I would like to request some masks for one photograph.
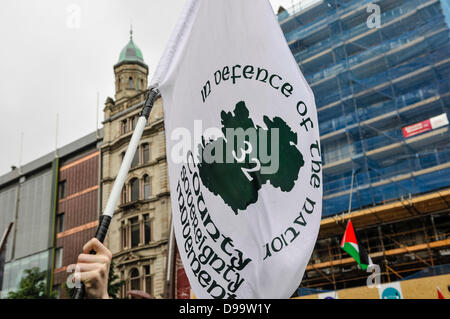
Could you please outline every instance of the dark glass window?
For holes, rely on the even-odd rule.
[[[140,290],[140,277],[138,269],[134,268],[133,268],[130,273],[130,290]]]
[[[126,118],[125,120],[122,120],[121,125],[122,134],[127,133],[128,131],[127,122]]]
[[[60,183],[59,181],[58,189],[59,199],[62,199],[66,197],[66,181],[61,181]]]
[[[121,198],[122,200],[122,204],[126,203],[127,199],[126,187],[124,186],[122,190]]]
[[[64,213],[63,213],[56,215],[56,232],[59,233],[64,231]]]
[[[145,276],[145,291],[150,294],[152,293],[151,288],[152,290],[152,282],[150,272],[150,267],[151,266],[148,265],[144,266]]]
[[[135,217],[130,219],[131,227],[131,247],[135,247],[139,245],[140,241],[140,227],[138,217]]]
[[[145,175],[143,180],[144,182],[144,199],[149,199],[150,197],[150,179],[148,175]]]
[[[131,165],[131,167],[134,167],[138,165],[139,163],[139,149],[138,147],[134,155]]]
[[[143,159],[143,163],[148,163],[150,160],[149,148],[149,144],[143,144],[142,147]]]
[[[147,214],[145,215],[144,216],[144,243],[146,244],[150,243],[151,239],[151,231],[149,215]]]
[[[126,226],[125,221],[122,221],[121,226],[121,242],[122,248],[128,247],[127,246],[127,237]]]
[[[131,201],[135,201],[139,200],[139,181],[137,178],[133,178],[130,182],[131,194]]]
[[[133,89],[133,81],[132,77],[129,77],[129,89]]]

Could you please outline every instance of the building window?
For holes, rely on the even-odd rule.
[[[127,248],[127,229],[125,221],[122,221],[121,224],[121,247],[123,250],[126,246]]]
[[[133,178],[130,182],[131,196],[131,202],[139,200],[139,192],[140,194],[139,187],[139,182],[137,178]]]
[[[144,144],[140,147],[142,147],[142,153],[143,163],[148,163],[150,160],[149,148],[149,144]]]
[[[58,186],[58,193],[59,199],[62,199],[66,197],[66,181],[61,181]]]
[[[152,279],[150,273],[150,267],[149,265],[145,265],[144,267],[145,277],[145,291],[151,295],[152,293]]]
[[[62,267],[63,253],[63,249],[62,247],[55,249],[55,269],[61,268]]]
[[[134,130],[136,126],[137,122],[137,117],[133,117],[130,119],[131,125],[131,130]]]
[[[60,233],[64,231],[64,213],[63,213],[56,215],[56,233]]]
[[[138,147],[134,155],[131,165],[131,167],[134,167],[138,165],[139,163],[139,147]]]
[[[134,268],[130,271],[130,290],[140,290],[140,275],[138,269]]]
[[[132,77],[129,77],[129,89],[133,89],[133,81]]]
[[[143,179],[144,189],[144,193],[143,195],[144,199],[149,199],[151,194],[150,191],[151,191],[150,186],[150,177],[147,175],[145,175]]]
[[[121,222],[120,229],[120,243],[121,249],[132,248],[137,247],[141,244],[148,244],[152,241],[151,234],[151,222],[149,214],[144,214],[141,219],[137,216]]]
[[[122,204],[125,204],[127,201],[127,196],[126,187],[125,184],[122,190],[121,197]]]
[[[125,119],[121,121],[121,130],[122,134],[124,134],[128,132],[127,121],[127,119]]]
[[[144,215],[144,243],[146,244],[150,243],[151,239],[151,232],[150,221],[149,214],[145,214],[147,215]]]
[[[59,199],[62,199],[66,197],[66,181],[61,181],[60,183],[59,181],[58,189],[58,193]]]
[[[140,241],[140,226],[138,217],[135,217],[130,219],[131,233],[131,247],[136,247],[139,245]]]
[[[141,81],[141,89],[144,89],[144,80],[143,79],[139,80]]]
[[[125,298],[126,294],[126,284],[122,285],[121,284],[120,291],[120,296],[121,298]],[[122,271],[120,273],[120,280],[124,282],[126,282],[125,273],[126,272]]]

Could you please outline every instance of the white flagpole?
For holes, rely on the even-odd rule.
[[[132,136],[127,150],[112,188],[105,210],[100,218],[99,224],[95,236],[100,242],[104,241],[112,217],[127,175],[131,166],[131,163],[136,151],[147,122],[154,103],[159,96],[159,90],[155,87],[151,87],[143,108],[140,115],[138,122]],[[77,288],[74,294],[74,299],[83,299],[85,294],[85,288],[83,284],[81,288]],[[96,252],[90,252],[94,254]]]
[[[151,82],[149,92],[142,111],[126,152],[109,197],[104,211],[100,218],[99,224],[95,236],[101,243],[104,240],[112,217],[123,187],[127,175],[131,166],[131,163],[146,125],[149,116],[154,103],[160,95],[159,87],[160,81],[170,70],[171,63],[178,53],[177,49],[179,45],[183,44],[187,41],[186,37],[189,33],[190,27],[193,23],[194,12],[199,7],[199,0],[189,0],[185,6],[182,15],[182,19],[180,19],[162,56]],[[74,299],[83,299],[85,294],[85,286],[82,284],[81,288],[77,288],[73,296]]]

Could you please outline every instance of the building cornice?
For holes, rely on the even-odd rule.
[[[170,192],[168,191],[164,191],[152,196],[151,198],[147,199],[142,199],[130,202],[125,203],[118,206],[114,213],[115,216],[118,216],[120,214],[125,214],[129,212],[131,213],[139,210],[147,204],[152,203],[158,202],[162,199],[166,199],[170,197]]]
[[[129,132],[124,134],[123,134],[113,140],[109,142],[102,142],[101,149],[102,153],[107,152],[111,153],[115,151],[128,144],[131,139],[133,132]],[[164,119],[162,118],[148,124],[144,130],[142,137],[149,137],[158,133],[164,130]]]
[[[101,123],[103,124],[111,122],[136,110],[143,106],[144,102],[145,102],[145,98],[148,92],[147,88],[146,90],[142,91],[131,97],[121,99],[114,102],[109,108],[110,112],[115,114],[106,119]]]
[[[136,253],[143,252],[147,252],[152,251],[158,248],[164,248],[168,243],[168,239],[164,239],[136,247],[125,249],[117,253],[113,254],[112,259],[120,259],[122,256],[122,260],[118,260],[117,266],[138,261],[142,261],[142,258],[152,258],[154,259],[158,257],[158,254],[147,256],[141,256]],[[127,257],[131,257],[133,258],[125,259]]]
[[[128,66],[133,65],[137,65],[142,67],[146,69],[148,73],[148,67],[144,62],[136,61],[124,60],[114,65],[114,70],[115,70],[120,67],[126,65]]]

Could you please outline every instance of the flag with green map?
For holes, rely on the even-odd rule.
[[[287,44],[269,0],[188,0],[152,80],[150,86],[158,87],[161,93],[164,115],[165,136],[172,215],[171,219],[181,260],[193,292],[199,298],[235,299],[240,298],[289,298],[299,287],[318,235],[322,211],[322,155],[317,114],[314,96]],[[166,177],[155,175],[155,182],[166,188]]]

